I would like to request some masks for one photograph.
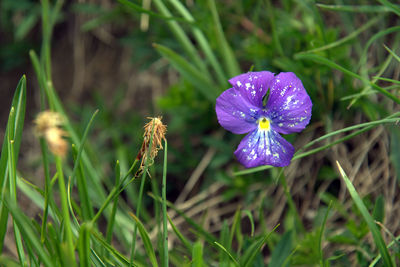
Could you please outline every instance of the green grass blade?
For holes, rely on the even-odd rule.
[[[126,266],[129,266],[130,263],[128,259],[122,254],[107,242],[102,236],[102,235],[97,232],[96,231],[93,227],[91,230],[91,232],[92,236],[98,241],[100,245],[102,245],[105,249],[122,263]],[[138,265],[134,262],[132,262],[133,267]]]
[[[210,63],[214,70],[219,83],[221,86],[226,85],[227,81],[227,77],[223,70],[214,53],[208,41],[201,30],[194,24],[191,28],[192,32],[204,54]],[[184,18],[192,23],[196,22],[194,18],[181,2],[177,0],[171,0],[171,4],[175,7],[177,11],[181,13]]]
[[[232,256],[232,255],[224,246],[217,242],[214,242],[214,243],[222,252],[228,256],[229,256],[229,257],[234,264],[236,266],[240,266],[236,259]]]
[[[383,43],[384,48],[399,62],[400,62],[400,57],[395,53],[388,47],[384,44]]]
[[[251,227],[251,232],[250,236],[254,236],[255,226],[253,217],[251,211],[247,210],[243,210],[244,214],[245,213],[249,219]]]
[[[383,262],[385,266],[393,266],[393,263],[383,239],[379,230],[374,221],[374,220],[368,211],[362,200],[351,182],[338,161],[336,161],[339,171],[353,200],[367,224],[370,231],[371,231],[375,244],[379,250],[382,257]]]
[[[163,225],[163,233],[162,237],[163,243],[162,264],[163,267],[168,267],[168,236],[167,214],[166,196],[167,176],[167,155],[168,151],[167,142],[168,141],[164,140],[164,157],[163,170],[162,191],[162,203]]]
[[[180,215],[180,216],[184,218],[186,222],[192,226],[197,233],[198,234],[204,238],[208,243],[213,244],[214,244],[215,241],[217,241],[216,237],[212,234],[205,230],[198,224],[193,220],[186,215],[185,213],[180,210],[172,203],[168,201],[167,202],[167,206],[171,208]],[[160,202],[163,201],[159,198],[156,198],[153,193],[149,193],[150,196]]]
[[[22,133],[25,116],[26,102],[26,77],[22,76],[16,88],[12,102],[11,107],[12,112],[14,113],[12,121],[8,121],[6,129],[6,133],[4,139],[0,159],[0,187],[1,199],[4,199],[7,188],[6,187],[7,179],[9,170],[8,166],[9,156],[8,139],[13,140],[14,155],[15,159],[18,159],[20,144],[22,137]],[[0,203],[0,253],[3,249],[5,235],[7,230],[8,212],[7,207],[2,203]],[[9,136],[8,132],[12,132],[12,136]],[[17,163],[15,160],[15,164]]]
[[[207,0],[211,12],[215,29],[215,34],[217,38],[218,42],[218,47],[221,55],[224,61],[227,72],[229,77],[233,77],[241,73],[240,68],[237,60],[233,52],[226,39],[222,28],[217,9],[216,5],[215,0]]]
[[[151,242],[148,234],[145,228],[138,218],[132,213],[130,213],[130,214],[135,221],[136,224],[140,234],[142,238],[143,243],[146,253],[147,256],[152,264],[152,266],[158,266],[158,263],[156,258],[154,249]]]
[[[183,77],[192,83],[194,87],[198,89],[204,96],[207,100],[214,102],[218,95],[218,91],[202,73],[193,65],[181,56],[176,53],[170,49],[162,45],[158,44],[154,44],[155,49],[174,66]]]
[[[249,266],[253,266],[250,264],[252,264],[255,258],[260,251],[263,246],[267,241],[270,236],[279,226],[279,223],[272,231],[264,235],[264,237],[260,238],[260,240],[252,242],[252,243],[246,250],[243,254],[240,261],[240,265],[245,267]]]
[[[157,13],[153,12],[150,10],[146,9],[141,6],[134,3],[128,0],[118,0],[119,3],[124,6],[128,8],[136,11],[142,13],[146,14],[153,17],[162,19],[167,21],[167,20],[184,22],[189,23],[189,22],[178,17],[170,16],[164,16]]]
[[[324,266],[324,260],[323,256],[322,243],[324,235],[324,232],[326,224],[329,214],[330,211],[332,206],[332,201],[330,201],[330,202],[322,222],[321,228],[318,234],[319,236],[318,248],[320,260],[320,265],[323,266]]]
[[[15,139],[13,139],[14,135],[14,127],[7,127],[7,135],[6,133],[7,140],[8,150],[7,148],[8,154],[8,166],[9,180],[8,178],[9,184],[9,192],[10,200],[13,201],[17,206],[17,185],[16,187],[17,179],[17,168],[16,163],[17,159],[15,157]],[[14,236],[18,255],[21,265],[27,265],[25,254],[24,248],[23,248],[21,235],[18,227],[14,221],[13,224]],[[15,125],[15,110],[12,106],[8,121],[11,125]]]
[[[377,0],[386,7],[388,8],[398,16],[400,16],[400,6],[392,3],[387,0]]]
[[[184,49],[186,53],[188,58],[192,60],[197,68],[200,69],[202,74],[210,80],[210,76],[204,61],[200,57],[198,52],[184,31],[176,21],[168,20],[167,19],[166,23],[170,28],[176,39],[181,44]],[[171,12],[170,12],[161,0],[153,0],[154,5],[155,5],[161,14],[168,17],[172,16]]]
[[[108,225],[107,223],[106,239],[110,244],[112,240],[112,234],[115,222],[115,216],[117,211],[118,205],[118,196],[114,199],[113,204],[111,214],[109,218]],[[117,161],[115,167],[115,173],[114,171],[115,181],[115,188],[118,188],[120,183],[120,178],[121,174],[120,169],[120,164],[118,160]]]
[[[11,201],[6,197],[4,200],[4,202],[7,206],[14,220],[18,226],[22,235],[24,238],[25,242],[30,242],[31,246],[36,252],[39,258],[44,266],[55,266],[53,263],[52,258],[47,252],[42,245],[38,237],[36,232],[32,226],[31,220],[20,210],[18,206],[17,206]]]
[[[300,59],[311,60],[320,64],[323,64],[343,72],[343,73],[360,80],[378,91],[385,96],[392,100],[398,104],[400,104],[400,99],[394,95],[387,91],[381,87],[375,84],[355,73],[343,67],[328,59],[318,55],[312,54],[299,54],[294,56],[296,59]]]
[[[175,225],[167,213],[167,217],[172,228],[175,233],[179,239],[187,249],[188,251],[192,251],[193,250],[193,246],[189,240],[183,235]]]
[[[79,259],[80,267],[89,267],[91,266],[90,261],[90,229],[92,228],[90,223],[83,223],[80,228],[79,233],[78,245]]]
[[[333,11],[351,12],[358,13],[384,13],[389,12],[392,10],[389,8],[384,6],[376,5],[331,5],[316,3],[317,7],[328,10]]]
[[[291,254],[293,243],[293,230],[289,230],[284,233],[281,239],[272,252],[269,267],[280,266],[284,267],[289,265],[286,263],[286,260]]]
[[[201,267],[206,266],[203,260],[203,246],[201,242],[197,241],[193,246],[192,257],[192,267]]]
[[[365,24],[359,28],[348,35],[336,41],[323,46],[312,49],[303,52],[297,53],[299,54],[312,53],[319,52],[337,47],[357,37],[357,36],[371,27],[381,20],[381,17],[374,17],[376,18],[370,20]]]

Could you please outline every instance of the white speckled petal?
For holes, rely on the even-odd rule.
[[[299,132],[304,129],[311,119],[312,102],[300,80],[294,73],[289,72],[285,73],[281,73],[275,77],[271,83],[269,98],[265,109],[268,117],[271,119],[271,127],[279,133],[287,134],[295,132]]]
[[[219,123],[226,129],[236,134],[241,134],[250,132],[257,128],[257,123],[256,123],[260,109],[250,103],[242,96],[241,91],[237,90],[234,88],[230,88],[222,93],[216,100],[216,112]]]
[[[248,168],[264,165],[270,165],[278,167],[283,167],[289,165],[294,153],[294,147],[276,132],[272,129],[268,131],[256,129],[243,138],[237,149],[234,153],[241,164]]]
[[[243,97],[249,102],[255,106],[262,108],[263,97],[265,96],[270,86],[271,81],[273,80],[274,74],[268,71],[262,71],[260,72],[250,72],[239,75],[229,80],[233,87],[240,91]]]

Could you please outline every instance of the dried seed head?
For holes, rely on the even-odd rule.
[[[40,112],[34,121],[35,125],[36,123],[35,132],[36,134],[41,137],[45,136],[48,129],[55,128],[61,126],[64,122],[64,121],[63,117],[59,113],[51,111],[42,111],[44,112]]]
[[[68,149],[68,145],[64,137],[67,137],[67,133],[63,130],[59,128],[53,127],[55,128],[50,128],[46,131],[45,136],[45,138],[49,146],[50,151],[56,155],[63,157],[66,155]]]
[[[58,113],[51,111],[44,111],[39,113],[37,117],[34,122],[36,123],[35,132],[39,137],[44,137],[48,145],[51,152],[56,155],[63,157],[66,155],[68,147],[68,142],[63,138],[69,136],[65,131],[60,128],[64,122],[63,117]]]
[[[143,134],[144,140],[141,149],[138,154],[137,159],[142,159],[141,161],[140,170],[143,171],[148,155],[149,157],[149,166],[152,165],[157,154],[160,149],[163,149],[162,142],[165,138],[166,131],[167,127],[161,121],[162,117],[153,117],[155,118],[147,117],[151,121],[144,125],[144,136]],[[150,149],[150,140],[152,140],[152,144]],[[152,137],[153,134],[153,139]]]

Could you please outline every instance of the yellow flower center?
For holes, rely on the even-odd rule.
[[[260,119],[259,122],[259,128],[263,130],[269,130],[270,128],[270,121],[266,118],[264,117]]]

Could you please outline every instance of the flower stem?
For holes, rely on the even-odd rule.
[[[165,138],[164,143],[165,148],[164,153],[164,161],[163,170],[162,191],[162,202],[163,222],[163,251],[162,266],[164,267],[168,267],[168,233],[167,218],[166,197],[166,186],[167,166],[167,142]]]

